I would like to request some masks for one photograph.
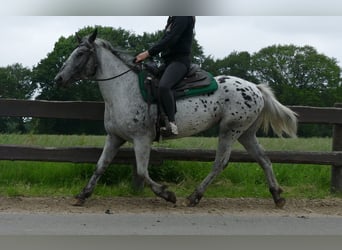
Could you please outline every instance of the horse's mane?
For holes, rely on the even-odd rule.
[[[108,41],[103,39],[97,38],[95,42],[98,46],[102,47],[110,51],[121,60],[128,66],[132,68],[136,67],[136,66],[133,61],[134,61],[135,56],[133,54],[135,53],[130,51],[122,49],[114,48],[112,44]]]

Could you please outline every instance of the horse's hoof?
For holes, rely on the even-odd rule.
[[[278,199],[275,203],[276,207],[277,208],[282,209],[285,205],[286,204],[286,200],[283,198]]]
[[[200,201],[202,197],[198,195],[190,195],[187,199],[187,206],[190,207],[195,207]]]
[[[77,198],[76,198],[74,203],[71,205],[76,206],[83,206],[85,203],[85,199]]]
[[[188,200],[187,205],[187,207],[195,207],[198,203]]]
[[[170,191],[166,191],[166,196],[165,200],[174,204],[176,204],[177,200],[175,193]]]
[[[189,200],[188,198],[187,206],[190,207],[195,207],[199,202],[199,200],[197,199],[193,201],[194,200]]]

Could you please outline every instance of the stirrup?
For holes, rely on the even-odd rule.
[[[177,125],[173,122],[169,122],[167,126],[168,127],[161,127],[160,130],[162,136],[168,137],[177,136],[178,134],[178,129]]]

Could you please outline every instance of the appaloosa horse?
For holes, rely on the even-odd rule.
[[[105,103],[104,124],[107,134],[106,141],[95,171],[87,184],[77,197],[76,205],[83,205],[85,201],[92,193],[99,179],[117,153],[120,146],[127,141],[133,142],[136,159],[137,173],[151,188],[156,195],[174,203],[176,202],[176,196],[163,185],[155,182],[149,175],[148,168],[151,146],[156,134],[155,126],[157,114],[157,108],[153,104],[149,109],[147,104],[143,99],[139,90],[137,73],[132,70],[125,59],[126,55],[113,48],[109,42],[96,38],[97,34],[96,29],[92,34],[79,40],[79,45],[71,54],[55,78],[56,82],[60,85],[65,86],[78,80],[87,79],[99,80],[99,87]],[[199,96],[184,98],[177,101],[176,121],[179,129],[179,134],[176,138],[189,136],[205,130],[215,125],[219,126],[218,146],[214,163],[211,171],[188,198],[188,206],[194,206],[198,204],[208,186],[228,165],[233,143],[238,140],[261,166],[264,171],[271,194],[277,207],[284,207],[285,199],[280,196],[282,190],[279,186],[273,172],[271,162],[258,142],[256,136],[256,132],[261,126],[267,130],[270,125],[275,133],[280,136],[284,133],[291,137],[296,137],[297,123],[296,114],[276,100],[270,88],[264,84],[257,85],[242,79],[230,76],[215,76],[219,86],[216,92]]]

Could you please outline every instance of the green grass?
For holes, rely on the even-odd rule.
[[[47,162],[0,161],[0,195],[5,196],[72,196],[78,193],[84,186],[92,174],[95,166],[90,164],[57,163]],[[330,196],[330,168],[326,166],[289,164],[274,164],[274,171],[280,184],[285,190],[284,197],[321,198]],[[230,163],[228,168],[210,185],[206,193],[206,197],[270,197],[263,172],[257,164],[251,163]],[[211,168],[211,163],[194,162],[167,161],[161,166],[150,166],[150,175],[156,181],[167,184],[179,197],[187,197],[209,172]],[[76,146],[96,146],[103,147],[105,136],[72,136],[50,135],[15,135],[1,134],[0,139],[0,144],[15,144],[59,147]],[[126,165],[111,165],[101,179],[93,195],[102,197],[119,196],[153,196],[152,192],[146,187],[142,193],[135,193],[131,186],[131,167]],[[293,139],[261,138],[260,142],[266,150],[326,151],[331,151],[331,138],[307,138]],[[192,137],[175,140],[164,141],[153,146],[177,148],[201,148],[216,149],[217,138],[202,138]],[[234,149],[243,149],[237,143]]]

